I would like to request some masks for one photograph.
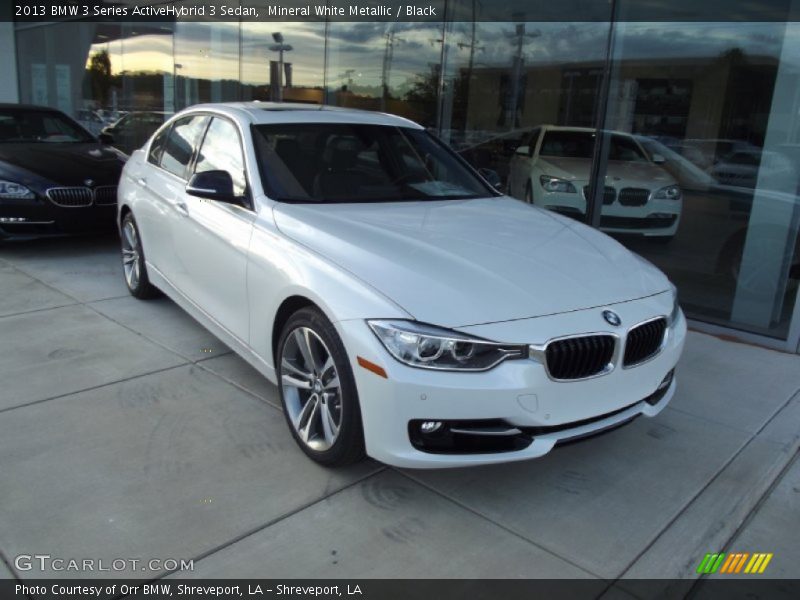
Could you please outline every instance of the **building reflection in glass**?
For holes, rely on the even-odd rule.
[[[127,153],[140,146],[169,114],[200,101],[275,100],[278,92],[287,101],[385,111],[419,121],[515,197],[555,210],[598,226],[661,267],[680,288],[681,299],[690,317],[781,339],[790,337],[800,270],[798,183],[800,137],[796,89],[800,89],[800,30],[794,22],[669,23],[623,22],[533,22],[517,12],[501,23],[471,19],[485,9],[478,0],[455,0],[450,6],[459,19],[428,23],[201,22],[96,24],[77,21],[16,28],[19,93],[22,101],[58,107],[96,133],[107,131]],[[290,49],[280,72],[276,33]],[[673,219],[674,230],[657,230],[664,219]],[[680,199],[665,189],[679,185]],[[560,134],[544,134],[552,127],[562,128]]]

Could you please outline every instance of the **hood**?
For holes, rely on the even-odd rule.
[[[278,204],[273,211],[277,226],[284,234],[330,260],[386,295],[419,321],[447,327],[456,327],[548,315],[623,302],[666,291],[670,284],[663,274],[609,237],[579,223],[505,197],[474,200],[355,204]]]
[[[5,163],[3,171],[13,173],[15,169],[21,169],[56,184],[66,186],[83,186],[86,179],[92,179],[96,185],[114,185],[118,183],[124,162],[119,152],[112,148],[96,143],[8,143],[0,145],[0,162]]]
[[[619,185],[641,187],[655,189],[676,183],[675,179],[664,169],[657,165],[647,162],[619,161],[608,161],[606,176],[607,183]],[[591,159],[548,157],[540,159],[540,169],[548,175],[565,179],[587,182],[590,178],[591,166]]]

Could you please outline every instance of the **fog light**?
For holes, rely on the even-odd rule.
[[[21,223],[27,221],[27,218],[21,217],[0,217],[0,223]]]
[[[439,430],[442,426],[442,422],[436,421],[426,421],[420,424],[420,431],[425,434],[429,434],[434,433]]]
[[[666,388],[671,384],[673,377],[674,373],[674,369],[667,374],[659,385],[656,391],[660,391]]]

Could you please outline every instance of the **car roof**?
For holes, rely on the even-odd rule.
[[[544,129],[558,131],[585,132],[583,133],[596,133],[596,128],[582,127],[560,126],[558,125],[543,125],[542,128]]]
[[[26,104],[10,103],[0,103],[0,110],[19,110],[55,112],[63,112],[58,109],[51,107],[35,105]]]
[[[540,126],[536,126],[547,131],[558,131],[595,134],[598,130],[596,128],[552,125],[544,125]],[[615,130],[607,130],[603,130],[605,134],[611,134],[629,137],[635,137],[635,135],[627,132]]]
[[[185,109],[180,114],[196,111],[207,111],[218,112],[240,120],[244,120],[252,124],[297,123],[359,123],[423,129],[420,125],[402,117],[379,112],[310,104],[263,102],[249,102],[200,104]]]

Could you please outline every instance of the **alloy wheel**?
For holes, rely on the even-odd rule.
[[[309,327],[297,327],[287,336],[281,353],[280,372],[280,382],[289,419],[299,439],[307,446],[316,451],[327,451],[337,440],[342,422],[342,395],[339,377],[331,352],[320,337]]]

